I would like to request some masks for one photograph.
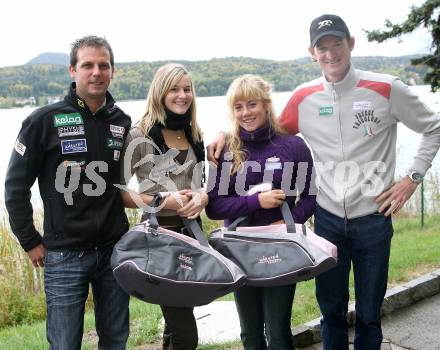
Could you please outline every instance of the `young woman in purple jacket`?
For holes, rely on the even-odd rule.
[[[231,129],[227,137],[226,147],[220,158],[217,168],[211,167],[208,184],[209,205],[204,209],[211,219],[224,219],[226,226],[235,219],[242,216],[250,216],[247,225],[253,226],[268,225],[282,222],[281,205],[286,200],[297,223],[303,223],[314,213],[316,193],[312,193],[313,160],[309,148],[300,137],[285,134],[275,122],[275,115],[272,104],[270,84],[257,75],[244,75],[231,82],[227,95],[227,101],[230,113]],[[234,293],[241,326],[241,339],[245,350],[261,350],[265,349],[290,350],[294,348],[291,330],[291,317],[295,285],[289,285],[278,287],[259,287],[245,286]]]

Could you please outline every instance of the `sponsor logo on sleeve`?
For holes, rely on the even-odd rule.
[[[61,140],[62,155],[63,154],[69,154],[76,153],[87,152],[87,146],[86,139],[75,139],[73,140]]]
[[[71,125],[73,126],[68,126],[58,127],[58,134],[60,138],[62,137],[75,136],[79,135],[83,135],[85,134],[84,127],[83,125]]]
[[[84,124],[83,121],[82,116],[78,113],[70,113],[68,114],[58,114],[54,116],[54,127],[60,127],[76,125],[80,125]]]
[[[18,153],[22,156],[24,156],[26,150],[26,146],[23,144],[17,139],[15,145],[15,147],[14,147],[17,153]]]
[[[113,149],[122,149],[123,147],[123,141],[119,139],[113,138],[107,138],[107,147]]]
[[[125,131],[125,127],[123,127],[115,125],[110,124],[110,131],[113,137],[119,138],[123,138],[124,133]]]
[[[332,106],[328,106],[324,107],[320,107],[319,110],[319,116],[328,116],[333,115],[334,111]]]

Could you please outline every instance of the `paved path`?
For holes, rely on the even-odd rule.
[[[440,350],[440,294],[436,294],[411,305],[396,311],[386,316],[382,320],[382,326],[384,339],[382,345],[381,350]],[[306,350],[323,350],[322,343],[318,343],[301,349]],[[350,329],[350,350],[353,350],[353,329]]]
[[[195,308],[194,312],[197,322],[199,338],[199,343],[203,344],[210,343],[222,343],[235,340],[239,340],[240,336],[240,327],[239,320],[234,301],[217,301],[207,305]]]
[[[382,322],[384,338],[381,350],[399,350],[403,349],[418,350],[440,350],[440,268],[399,286],[389,289],[386,294],[382,310],[385,315]],[[217,343],[221,349],[225,349],[221,344],[239,339],[240,327],[234,301],[217,301],[205,306],[194,308],[198,327],[200,344]],[[314,343],[320,341],[319,318],[293,329],[297,344],[304,344],[304,350],[322,350],[322,343]],[[355,317],[354,305],[350,305],[348,318],[351,324]],[[350,349],[353,349],[353,329],[350,328]]]
[[[381,350],[440,350],[440,294],[431,297],[418,302],[408,307],[395,312],[385,317],[382,324],[383,328],[384,340]],[[199,340],[201,344],[208,343],[221,343],[239,339],[240,326],[235,307],[235,303],[230,301],[218,301],[202,307],[195,308],[195,313],[197,320],[199,335]],[[322,350],[322,342],[302,349],[305,350]],[[353,332],[351,329],[350,334],[350,338],[351,344],[353,339]],[[349,349],[353,349],[352,343]]]
[[[431,297],[418,302],[411,306],[396,312],[383,319],[383,328],[384,338],[389,338],[391,342],[399,345],[405,348],[417,350],[440,350],[440,294]]]

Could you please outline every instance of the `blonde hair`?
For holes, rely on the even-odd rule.
[[[233,157],[233,164],[231,170],[231,175],[238,171],[246,159],[246,155],[243,149],[243,143],[240,134],[240,125],[234,115],[234,106],[237,101],[245,100],[246,101],[251,100],[262,101],[267,115],[268,122],[275,132],[281,133],[285,132],[277,125],[271,96],[272,88],[270,83],[269,83],[259,76],[255,75],[246,74],[235,79],[230,85],[226,95],[227,102],[229,110],[229,115],[231,123],[231,129],[227,139],[228,148]]]
[[[139,122],[139,126],[144,134],[146,136],[156,122],[161,124],[166,127],[166,114],[164,104],[164,99],[167,94],[172,88],[175,85],[186,75],[189,79],[193,98],[189,108],[191,113],[191,129],[193,140],[199,143],[202,139],[202,134],[196,120],[196,102],[194,85],[189,73],[182,64],[169,63],[160,67],[156,72],[150,86],[147,98],[147,107],[145,113]]]

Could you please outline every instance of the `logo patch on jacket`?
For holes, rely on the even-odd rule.
[[[107,147],[113,149],[122,149],[123,147],[123,141],[119,139],[113,138],[107,138]]]
[[[372,105],[371,101],[356,101],[354,102],[353,103],[353,110],[367,110],[372,109]]]
[[[15,147],[14,147],[17,153],[18,153],[22,156],[24,156],[26,150],[26,146],[23,144],[17,139],[15,145]]]
[[[331,106],[328,106],[324,107],[320,107],[319,110],[319,116],[326,116],[333,115],[334,111],[333,113],[333,107]]]
[[[83,161],[77,162],[79,161],[64,160],[62,163],[64,167],[68,168],[71,167],[71,168],[78,167],[82,169],[86,168],[85,167],[85,161]]]
[[[76,153],[87,152],[87,146],[86,139],[75,139],[73,140],[61,140],[62,155],[63,154],[69,154]]]
[[[118,150],[114,150],[114,161],[119,161],[120,157],[120,151]]]
[[[363,111],[355,114],[354,119],[355,117],[355,121],[352,128],[357,129],[364,124],[376,124],[376,125],[380,123],[380,119],[374,116],[374,110],[365,110]]]
[[[266,158],[265,166],[265,170],[270,171],[282,169],[282,164],[279,157],[274,156],[267,159]]]
[[[124,132],[125,132],[125,128],[120,126],[110,124],[110,131],[113,137],[119,138],[123,138]]]
[[[378,118],[374,116],[374,110],[363,110],[357,113],[356,113],[354,117],[355,121],[353,124],[353,129],[361,130],[363,132],[363,136],[374,136],[375,134],[375,130],[377,129],[377,125],[382,121]]]
[[[83,121],[82,116],[78,113],[71,113],[67,114],[58,114],[54,116],[54,127],[59,127],[77,125],[82,125]]]
[[[60,138],[63,137],[72,136],[83,135],[85,134],[84,127],[83,125],[71,125],[73,126],[68,126],[58,127],[58,134]]]

